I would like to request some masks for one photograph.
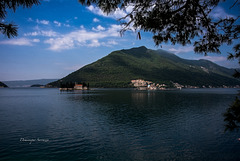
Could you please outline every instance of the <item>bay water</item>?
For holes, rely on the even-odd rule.
[[[25,88],[7,89],[0,89],[0,161],[14,160],[23,161],[27,160],[32,161],[71,161],[80,160],[93,161],[97,160],[116,161],[120,160],[125,161],[132,161],[179,160],[240,160],[240,132],[236,131],[231,131],[224,132],[225,126],[223,114],[234,100],[238,93],[238,89],[185,89],[177,91],[141,91],[130,89],[95,89],[87,91],[83,91],[61,92],[57,89]]]

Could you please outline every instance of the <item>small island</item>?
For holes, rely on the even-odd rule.
[[[75,83],[69,82],[63,83],[61,82],[59,90],[61,91],[65,91],[80,90],[89,90],[89,82],[87,85],[85,82],[81,83]]]
[[[33,84],[35,85],[31,85],[31,87],[44,88],[45,88],[45,86],[40,84]]]
[[[0,88],[8,88],[8,86],[2,82],[0,82]]]

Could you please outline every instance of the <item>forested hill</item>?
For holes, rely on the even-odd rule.
[[[166,83],[173,82],[178,83],[183,85],[202,86],[212,86],[219,87],[224,85],[228,86],[239,85],[240,81],[232,77],[234,70],[223,67],[216,64],[210,61],[206,60],[189,60],[183,59],[173,54],[163,50],[150,50],[143,46],[142,47],[134,48],[126,50],[113,51],[113,52],[99,60],[91,64],[85,66],[76,71],[61,79],[61,82],[85,82],[90,83],[90,87],[129,87],[129,83],[134,79],[140,79],[149,80],[158,83]],[[60,80],[52,83],[51,84],[55,86],[59,85]]]

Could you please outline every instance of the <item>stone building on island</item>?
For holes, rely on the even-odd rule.
[[[61,81],[60,88],[59,87],[60,91],[65,91],[80,90],[88,90],[89,88],[89,84],[83,83],[74,83],[70,82],[62,83]]]

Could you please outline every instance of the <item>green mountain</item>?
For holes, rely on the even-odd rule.
[[[211,62],[207,60],[189,60],[183,59],[173,54],[163,50],[151,50],[144,47],[139,47],[126,50],[115,51],[106,56],[99,60],[91,64],[85,66],[63,78],[55,82],[51,83],[54,86],[58,86],[62,82],[85,82],[90,84],[90,87],[129,87],[131,80],[136,79],[140,79],[149,80],[158,83],[165,83],[169,84],[172,82],[178,83],[183,85],[202,86],[204,85],[207,86],[211,85],[216,87],[226,85],[228,86],[239,85],[240,81],[232,77],[234,70],[223,67]]]
[[[1,82],[0,83],[0,88],[7,87],[9,87],[7,85]]]

